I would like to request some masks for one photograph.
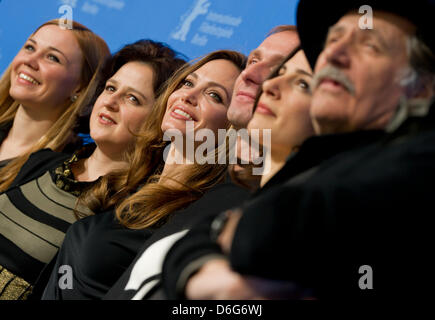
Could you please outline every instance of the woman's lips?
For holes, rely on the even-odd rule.
[[[271,109],[264,104],[262,103],[258,103],[257,107],[255,111],[257,114],[257,112],[261,114],[273,116],[277,116],[271,111]]]
[[[171,114],[171,116],[177,119],[188,121],[196,121],[195,116],[183,107],[181,106],[175,106],[172,110],[170,114]]]
[[[102,113],[101,112],[98,116],[98,120],[101,124],[106,125],[113,125],[117,124],[109,115]]]
[[[40,82],[34,78],[34,77],[27,73],[23,72],[19,72],[17,76],[17,82],[26,85],[36,85],[36,86],[40,85]]]

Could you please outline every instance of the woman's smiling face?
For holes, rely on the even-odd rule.
[[[186,129],[186,123],[192,120],[194,129],[208,128],[217,134],[218,129],[225,128],[229,125],[226,114],[230,103],[235,80],[241,72],[231,61],[223,59],[217,59],[208,62],[190,74],[182,81],[181,86],[170,95],[168,99],[166,112],[163,119],[161,128],[163,132],[169,129],[177,129],[185,135]]]

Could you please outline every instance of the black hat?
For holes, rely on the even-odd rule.
[[[358,9],[364,5],[368,5],[374,10],[380,10],[396,14],[407,19],[417,27],[417,33],[430,49],[435,53],[435,37],[430,34],[434,29],[432,21],[435,19],[435,0],[394,1],[390,0],[331,0],[327,1],[309,0],[300,0],[297,11],[297,27],[302,47],[312,68],[314,68],[317,59],[324,46],[329,27],[336,23],[341,17],[351,10]]]

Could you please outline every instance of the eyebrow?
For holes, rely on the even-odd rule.
[[[212,81],[208,81],[207,84],[211,86],[216,86],[221,88],[225,93],[227,97],[228,100],[230,96],[231,96],[227,90],[224,86],[216,82]],[[197,79],[199,78],[197,74],[194,72],[193,71],[190,75]]]
[[[295,71],[298,73],[306,75],[310,77],[313,77],[313,74],[306,71],[302,69],[296,69]]]
[[[127,90],[132,91],[136,93],[142,97],[145,101],[146,103],[148,100],[141,92],[134,88],[129,86],[127,86]],[[109,82],[113,83],[117,85],[119,85],[119,82],[116,80],[112,78],[108,79],[107,82]]]
[[[309,77],[313,77],[313,74],[302,69],[298,68],[293,72],[297,73],[309,76]],[[287,71],[287,68],[284,64],[278,71],[278,72],[282,70],[285,71]],[[277,75],[278,77],[278,74]]]
[[[380,32],[376,29],[364,29],[359,31],[367,32],[376,37],[376,39],[380,41],[380,43],[384,48],[388,48],[389,47],[387,42],[384,39],[384,38]],[[327,39],[331,32],[332,33],[337,32],[341,32],[345,31],[346,28],[344,26],[338,25],[334,25],[329,28],[328,31],[326,39]]]
[[[261,57],[261,50],[260,50],[257,48],[252,51],[250,53],[248,57],[248,59],[255,56],[257,57]]]
[[[69,60],[63,52],[56,48],[51,46],[47,47],[51,50],[58,52],[63,55],[65,59],[66,59],[69,64],[70,61]],[[30,38],[29,37],[29,41],[33,42],[34,44],[38,44],[37,43],[34,39]]]

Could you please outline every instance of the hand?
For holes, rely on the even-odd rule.
[[[259,278],[243,276],[231,270],[228,261],[221,259],[215,259],[207,262],[200,270],[188,280],[185,291],[186,297],[190,299],[221,300],[248,300],[281,299],[289,299],[304,298],[300,294],[301,292],[298,287],[291,283],[287,282],[263,279]]]

